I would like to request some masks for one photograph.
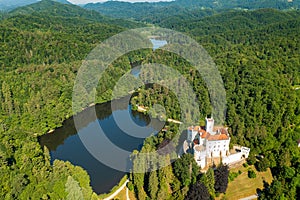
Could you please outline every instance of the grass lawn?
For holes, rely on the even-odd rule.
[[[127,199],[126,196],[126,186],[114,199],[122,200],[126,200]],[[130,200],[136,200],[134,193],[132,191],[128,190],[129,194],[128,192]]]
[[[229,182],[227,190],[225,195],[221,194],[218,198],[215,199],[220,200],[225,196],[227,200],[235,200],[256,194],[256,189],[259,188],[263,189],[263,180],[267,181],[270,184],[273,179],[270,169],[269,169],[265,172],[257,172],[254,166],[250,166],[246,168],[242,166],[239,166],[239,167],[232,169],[229,170],[233,172],[238,172],[240,169],[243,173],[241,174],[231,182]],[[122,200],[126,200],[126,187],[114,198],[117,199]],[[250,168],[254,170],[256,174],[256,178],[252,179],[248,178],[248,168]],[[133,192],[129,191],[129,196],[130,200],[136,200],[136,199]]]
[[[134,192],[129,190],[129,196],[130,200],[136,200],[136,198]]]
[[[126,200],[126,187],[124,187],[123,191],[122,189],[120,193],[117,193],[119,194],[115,196],[114,199],[125,200]]]
[[[244,197],[250,196],[256,194],[256,189],[259,188],[263,189],[263,180],[267,181],[270,184],[273,179],[270,169],[269,169],[265,172],[257,172],[254,166],[250,166],[247,168],[240,166],[240,167],[233,169],[230,170],[236,172],[239,170],[243,171],[241,175],[240,175],[231,182],[229,182],[227,190],[225,195],[226,199],[233,200],[237,200]],[[254,170],[256,174],[256,178],[252,179],[248,178],[248,168],[250,168]],[[224,195],[222,193],[219,198],[215,198],[217,199],[221,199]]]

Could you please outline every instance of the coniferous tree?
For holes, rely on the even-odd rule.
[[[209,192],[212,198],[216,197],[215,196],[215,183],[214,170],[211,168],[209,168],[206,173],[202,174],[200,178],[200,182],[204,184]]]
[[[71,177],[73,176],[68,176],[67,181],[65,185],[65,189],[68,194],[67,196],[67,200],[82,200],[84,199],[83,196],[81,187],[80,187],[78,182]]]
[[[228,166],[220,165],[214,172],[215,181],[215,185],[214,187],[216,192],[221,193],[225,193],[228,185],[228,181],[229,171]]]
[[[157,172],[156,171],[152,171],[151,173],[150,171],[148,186],[148,191],[151,199],[156,199],[157,197],[157,195],[159,183],[157,175]]]
[[[196,182],[196,183],[191,186],[186,197],[185,196],[185,200],[210,200],[210,195],[207,189],[204,184],[199,181]]]

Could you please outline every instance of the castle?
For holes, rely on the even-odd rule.
[[[243,159],[248,157],[250,150],[249,148],[243,147],[237,150],[237,152],[231,154],[229,150],[230,138],[227,128],[223,127],[214,127],[214,118],[206,118],[205,127],[197,126],[192,126],[188,128],[187,133],[187,139],[184,144],[183,147],[184,152],[187,152],[187,150],[194,154],[194,158],[197,163],[202,169],[207,166],[208,160],[212,160],[215,158],[222,158],[222,163],[228,165],[239,161]]]

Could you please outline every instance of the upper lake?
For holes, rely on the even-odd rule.
[[[168,44],[166,40],[151,39],[150,40],[153,45],[153,50],[155,50]]]

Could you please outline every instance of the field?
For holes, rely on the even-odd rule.
[[[126,197],[126,187],[113,199],[118,200],[124,200],[128,199]],[[132,200],[136,200],[134,193],[132,191],[128,190],[129,199]]]
[[[216,199],[222,199],[225,195],[226,199],[234,200],[250,196],[256,194],[256,189],[259,188],[263,189],[263,181],[269,182],[270,184],[273,179],[270,169],[269,169],[265,172],[257,172],[254,166],[250,166],[246,168],[242,166],[234,169],[230,170],[237,173],[240,169],[243,173],[241,174],[231,182],[229,182],[226,194],[224,195],[219,195],[221,196]],[[256,174],[256,178],[252,179],[248,178],[248,168],[250,168],[254,170]]]

